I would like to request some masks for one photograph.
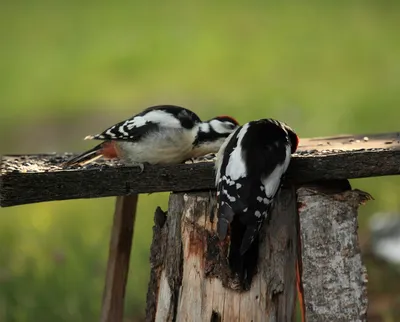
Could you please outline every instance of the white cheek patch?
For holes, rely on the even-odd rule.
[[[233,129],[229,127],[228,122],[222,122],[218,120],[211,120],[209,123],[211,127],[212,127],[214,131],[221,134],[225,133],[229,133],[233,131]]]
[[[261,180],[264,186],[265,190],[265,194],[268,198],[272,198],[275,194],[280,184],[281,177],[283,173],[283,166],[279,164],[274,170],[268,177],[264,178]]]
[[[286,156],[285,160],[283,164],[277,166],[274,170],[268,177],[264,178],[261,180],[264,186],[265,192],[266,197],[269,199],[273,198],[279,188],[281,182],[281,178],[282,176],[286,171],[290,162],[291,156],[291,150],[289,144],[286,148]]]

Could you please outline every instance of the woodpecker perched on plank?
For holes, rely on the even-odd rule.
[[[64,167],[75,165],[84,165],[102,157],[109,159],[119,158],[125,165],[139,166],[143,172],[145,163],[152,164],[177,164],[189,159],[210,153],[216,153],[226,138],[238,125],[235,119],[226,116],[218,117],[203,123],[194,112],[182,107],[171,105],[151,106],[133,117],[112,126],[99,134],[88,136],[84,139],[103,140],[103,142],[86,152],[64,163]]]
[[[251,286],[251,282],[257,268],[259,243],[258,235],[264,221],[270,214],[274,198],[281,185],[281,180],[289,165],[292,153],[296,151],[299,140],[295,132],[283,122],[271,119],[263,119],[247,123],[237,129],[229,136],[221,147],[217,155],[216,166],[216,182],[218,203],[217,208],[218,217],[217,232],[220,240],[225,240],[229,230],[230,240],[228,261],[232,271],[239,279],[240,285],[244,290]]]

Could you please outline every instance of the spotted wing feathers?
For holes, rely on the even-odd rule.
[[[286,170],[290,160],[291,148],[287,133],[283,130],[278,121],[262,120],[251,122],[246,124],[229,137],[217,156],[217,175],[218,217],[217,232],[221,240],[226,237],[229,226],[235,218],[246,227],[240,248],[240,254],[245,253],[250,246],[261,227],[263,222],[269,215],[274,198],[280,187],[282,175]]]
[[[87,136],[85,139],[107,140],[124,141],[129,141],[134,142],[139,140],[150,132],[158,131],[164,128],[185,128],[190,129],[196,124],[201,122],[200,118],[193,112],[185,108],[172,105],[161,105],[148,108],[131,118],[111,126],[100,134]]]
[[[99,134],[86,136],[85,140],[91,139],[98,140],[103,140],[126,141],[130,141],[134,142],[139,140],[150,131],[158,129],[159,125],[156,123],[144,120],[143,117],[137,116],[131,119],[117,124],[111,127]]]

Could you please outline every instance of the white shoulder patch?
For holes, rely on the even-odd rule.
[[[181,127],[181,124],[179,120],[172,115],[164,111],[160,110],[155,110],[143,115],[143,117],[145,121],[157,123],[162,125],[163,126],[168,127],[177,128]]]
[[[225,172],[232,180],[236,181],[237,179],[245,177],[247,174],[246,166],[242,154],[243,150],[241,149],[241,145],[243,138],[245,135],[249,126],[248,122],[242,127],[238,133],[238,139],[237,144],[230,156]]]
[[[135,127],[140,127],[146,124],[146,119],[142,116],[137,116],[132,119],[125,122],[124,124],[128,129],[129,130],[133,129]]]

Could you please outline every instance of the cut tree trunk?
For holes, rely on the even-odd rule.
[[[167,217],[158,207],[155,217],[154,235],[151,251],[151,274],[147,298],[146,321],[195,321],[218,321],[222,322],[239,321],[295,321],[296,287],[295,281],[297,250],[296,202],[294,189],[282,189],[268,225],[263,227],[260,249],[260,259],[257,274],[254,278],[249,291],[237,290],[228,267],[226,257],[228,246],[226,242],[220,242],[215,234],[216,218],[211,223],[209,215],[213,210],[214,201],[208,192],[171,194]]]
[[[367,321],[367,277],[366,270],[362,262],[360,248],[358,244],[357,227],[358,229],[357,216],[359,205],[372,198],[371,196],[358,190],[350,190],[350,186],[346,180],[344,190],[333,186],[329,183],[321,184],[308,187],[303,187],[297,190],[300,223],[301,251],[302,256],[301,265],[301,271],[305,313],[307,322],[326,321]]]

